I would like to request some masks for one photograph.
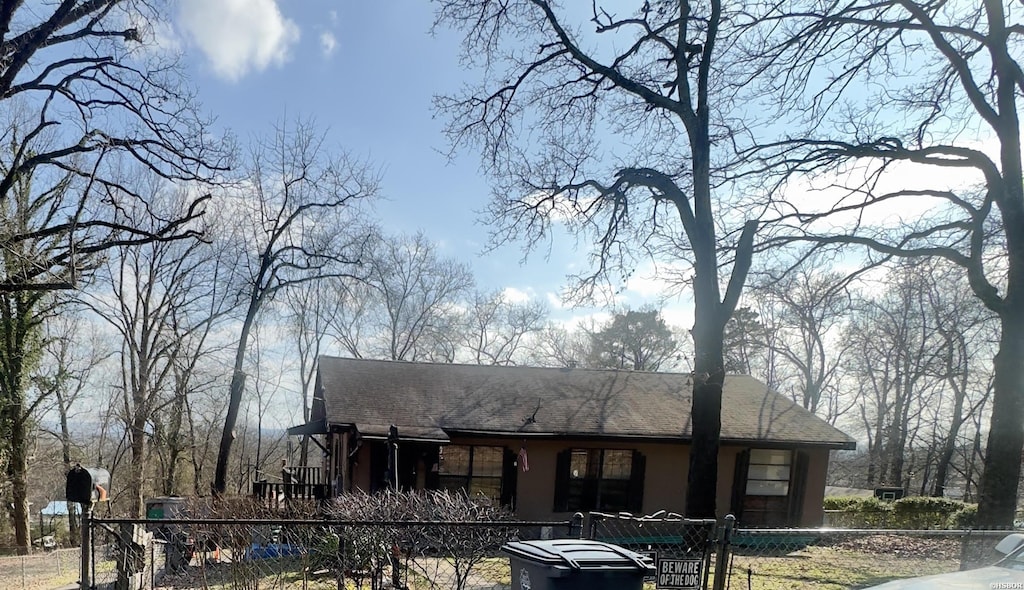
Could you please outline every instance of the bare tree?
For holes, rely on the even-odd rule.
[[[998,340],[998,327],[992,314],[971,294],[964,278],[957,267],[939,261],[933,264],[932,276],[937,286],[931,293],[930,305],[936,322],[936,329],[941,337],[941,376],[946,386],[943,397],[935,406],[937,416],[933,423],[935,445],[934,468],[930,493],[934,496],[943,496],[951,476],[958,466],[953,462],[962,448],[970,448],[973,435],[968,429],[970,416],[982,416],[990,398],[992,380],[985,352],[990,351]],[[970,479],[969,471],[965,476]]]
[[[371,321],[376,293],[372,286],[361,280],[343,278],[331,280],[327,295],[330,301],[325,305],[330,311],[327,321],[327,329],[334,345],[338,346],[347,354],[354,358],[362,358],[370,353],[370,343],[374,327]]]
[[[763,147],[764,166],[778,168],[801,185],[790,203],[777,203],[782,219],[792,227],[780,240],[806,239],[817,245],[847,244],[867,248],[873,263],[884,257],[940,257],[962,268],[974,295],[999,317],[1002,332],[994,364],[993,405],[979,499],[979,525],[1009,526],[1015,511],[1024,442],[1024,321],[1024,185],[1018,100],[1024,79],[1016,51],[1021,29],[1019,6],[994,0],[970,5],[914,1],[829,3],[813,1],[779,6],[757,48],[764,95],[779,97],[779,118],[792,126],[791,139]],[[819,188],[812,200],[795,195]],[[794,122],[786,116],[799,113],[807,118]],[[787,192],[771,191],[775,198]]]
[[[894,269],[890,276],[888,289],[876,298],[868,298],[857,305],[857,310],[843,337],[851,344],[854,373],[861,389],[858,409],[868,436],[868,451],[871,458],[867,479],[869,485],[904,485],[904,460],[908,455],[908,441],[917,435],[920,416],[942,384],[938,377],[941,340],[929,308],[930,283],[926,268],[907,264]]]
[[[63,0],[49,3],[4,2],[0,7],[0,98],[3,104],[3,153],[0,157],[0,201],[8,214],[20,210],[21,223],[4,223],[0,291],[29,293],[11,299],[7,308],[23,336],[29,336],[45,305],[42,291],[74,288],[95,262],[94,256],[115,247],[191,236],[185,226],[201,213],[202,198],[194,199],[182,218],[165,218],[160,225],[145,224],[146,216],[130,218],[121,214],[141,197],[119,182],[119,168],[124,160],[132,160],[166,178],[188,181],[201,180],[223,167],[223,153],[212,137],[175,65],[175,55],[143,45],[160,21],[160,5],[142,0]],[[24,465],[19,448],[28,408],[17,389],[25,384],[24,362],[5,368],[5,394],[8,423],[2,439],[10,450],[4,466],[12,483],[17,543],[28,549],[27,501],[23,496]],[[33,359],[28,350],[7,349],[12,358]],[[8,340],[8,344],[27,344],[27,340]]]
[[[378,328],[383,338],[378,353],[391,360],[418,360],[431,359],[439,354],[444,357],[446,349],[451,354],[458,335],[451,333],[458,318],[459,305],[472,289],[474,280],[468,267],[452,259],[440,257],[435,247],[422,232],[411,236],[391,237],[379,236],[371,246],[372,268],[367,284],[378,294],[375,301],[378,319]]]
[[[692,332],[695,346],[691,460],[686,501],[687,516],[714,517],[717,482],[722,389],[724,381],[723,332],[741,294],[750,264],[756,221],[744,222],[740,210],[717,206],[726,195],[713,193],[722,176],[720,150],[730,148],[727,114],[736,95],[726,68],[738,28],[750,17],[743,11],[733,12],[719,0],[646,2],[634,14],[619,16],[593,2],[591,13],[574,20],[581,13],[544,0],[446,0],[439,2],[438,22],[464,32],[464,59],[483,70],[483,81],[460,96],[437,99],[437,107],[448,119],[447,133],[455,146],[480,146],[485,169],[496,181],[490,213],[496,243],[523,239],[531,248],[546,241],[556,223],[592,244],[593,270],[576,277],[580,295],[587,296],[605,280],[620,280],[648,255],[659,254],[677,261],[692,258],[692,286],[696,317]]]
[[[127,480],[128,514],[137,517],[143,513],[145,494],[153,492],[144,485],[149,479],[146,469],[150,459],[150,440],[164,425],[157,418],[167,407],[183,409],[184,400],[176,399],[175,393],[188,394],[175,388],[179,356],[185,348],[185,340],[215,318],[207,317],[203,305],[211,293],[217,292],[216,275],[208,272],[213,257],[206,242],[193,241],[161,241],[116,249],[96,274],[111,291],[91,293],[86,300],[91,308],[121,336],[120,418],[123,422],[130,451],[130,466]],[[132,182],[135,191],[146,196],[146,208],[162,216],[175,217],[190,206],[191,198],[186,192],[169,186],[159,176],[147,175]]]
[[[176,220],[167,218],[162,226],[138,226],[117,214],[121,207],[142,197],[119,181],[117,169],[125,157],[164,177],[184,181],[200,180],[223,168],[225,154],[209,134],[191,93],[177,69],[177,56],[163,48],[150,47],[154,30],[162,25],[161,5],[142,0],[62,0],[41,6],[19,2],[4,2],[0,10],[0,99],[5,106],[4,155],[0,157],[0,199],[8,199],[20,180],[31,176],[40,187],[72,183],[76,190],[52,193],[46,204],[48,215],[36,218],[37,224],[4,236],[5,248],[21,241],[48,241],[52,246],[16,274],[7,273],[0,282],[0,290],[72,288],[89,262],[88,254],[125,244],[146,242],[178,233]],[[187,219],[199,214],[200,198],[185,213]]]
[[[578,326],[572,329],[549,322],[541,331],[531,346],[530,355],[530,363],[540,366],[549,366],[569,368],[584,366],[590,355],[591,333],[596,330],[596,325],[585,326]]]
[[[187,291],[186,300],[172,307],[168,320],[177,343],[171,350],[172,375],[168,383],[170,403],[155,409],[153,420],[153,450],[160,459],[160,492],[164,495],[186,495],[187,490],[201,490],[200,482],[205,474],[193,464],[191,487],[186,486],[182,465],[201,443],[194,434],[194,398],[199,393],[220,386],[216,376],[220,373],[218,356],[231,346],[215,337],[236,301],[230,291],[230,285],[221,279],[229,274],[223,252],[212,252],[205,248],[197,251],[196,276]],[[219,366],[212,370],[210,360]]]
[[[765,305],[777,307],[771,330],[774,336],[770,343],[775,361],[790,366],[795,374],[794,399],[806,409],[820,415],[832,424],[849,408],[840,400],[839,373],[849,347],[838,335],[847,318],[850,308],[850,298],[846,289],[846,282],[841,274],[824,269],[819,261],[809,261],[793,272],[756,290],[766,299]]]
[[[241,494],[250,479],[266,478],[269,473],[273,478],[281,477],[280,471],[275,471],[281,457],[287,458],[287,437],[278,419],[296,421],[297,416],[283,416],[270,411],[276,406],[281,408],[282,381],[286,373],[275,368],[283,364],[263,341],[261,326],[257,325],[252,335],[250,347],[247,352],[249,364],[252,368],[247,385],[252,395],[247,397],[241,412],[242,424],[240,428],[238,453],[240,459],[235,465],[235,475],[231,478],[235,485],[234,493]],[[272,333],[276,331],[276,326],[266,331]]]
[[[760,351],[766,348],[766,342],[768,335],[758,313],[749,307],[743,306],[734,310],[732,316],[726,324],[724,335],[724,345],[725,367],[726,371],[749,375],[753,374],[755,364],[759,364],[755,359]]]
[[[60,316],[48,318],[44,327],[44,359],[33,380],[41,398],[49,399],[57,418],[57,428],[44,431],[58,441],[60,449],[60,459],[66,474],[76,462],[85,460],[84,454],[75,441],[70,424],[76,420],[83,410],[77,402],[88,385],[91,373],[109,353],[106,347],[95,334],[87,335],[87,325],[79,315],[66,308]],[[69,538],[76,546],[80,538],[80,524],[75,503],[68,503]]]
[[[543,303],[536,301],[514,302],[502,291],[487,292],[476,292],[466,313],[466,329],[465,344],[476,364],[499,365],[513,365],[523,348],[525,339],[542,331],[549,310]]]
[[[332,282],[326,280],[306,283],[285,293],[284,307],[285,319],[289,334],[294,340],[298,357],[302,404],[302,422],[306,424],[310,420],[313,395],[313,387],[316,374],[317,362],[328,336],[328,328],[337,310],[336,304],[344,300],[344,294],[338,293],[331,297]],[[304,435],[300,450],[300,465],[307,465],[309,439]]]
[[[325,138],[312,121],[278,126],[273,135],[253,146],[248,177],[240,193],[228,196],[223,206],[240,218],[233,237],[238,252],[241,277],[242,318],[234,358],[227,411],[221,436],[213,486],[218,495],[226,491],[231,448],[246,383],[246,352],[252,332],[264,306],[285,290],[303,283],[351,275],[357,272],[365,254],[366,234],[359,229],[358,204],[376,193],[378,180],[366,165],[343,154],[332,154],[324,144]]]

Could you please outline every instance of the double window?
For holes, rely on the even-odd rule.
[[[462,490],[468,493],[471,498],[485,497],[497,504],[501,501],[504,454],[503,447],[491,446],[447,445],[440,448],[438,471],[440,488],[453,491]]]
[[[643,455],[632,450],[610,449],[580,449],[568,449],[558,455],[554,511],[560,512],[591,511],[625,511],[640,512],[642,505],[644,466]]]

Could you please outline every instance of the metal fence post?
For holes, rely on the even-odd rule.
[[[576,512],[570,520],[569,527],[569,537],[573,538],[584,539],[584,515],[580,512]]]
[[[92,553],[92,502],[82,503],[81,542],[80,581],[80,590],[88,590],[91,588],[90,579],[90,560]]]
[[[719,536],[716,549],[716,554],[715,573],[713,583],[713,590],[724,590],[728,576],[727,568],[729,561],[729,553],[732,533],[735,525],[735,515],[729,514],[724,517],[724,523],[719,529]]]

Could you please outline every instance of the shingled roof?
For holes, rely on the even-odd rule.
[[[514,367],[403,362],[320,357],[317,396],[324,405],[313,412],[328,423],[353,425],[364,434],[386,434],[389,425],[396,424],[403,437],[446,440],[448,433],[477,433],[493,435],[634,438],[689,441],[691,431],[690,416],[692,385],[689,374],[567,368]],[[724,383],[721,442],[794,444],[853,449],[854,440],[751,376],[728,375]]]

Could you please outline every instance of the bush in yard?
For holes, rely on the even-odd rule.
[[[977,504],[964,504],[961,509],[955,512],[949,517],[948,528],[955,529],[963,529],[974,528],[977,524]]]
[[[849,528],[888,528],[892,514],[892,504],[888,502],[883,502],[873,497],[842,497],[840,498],[826,498],[824,504],[826,510],[833,511],[830,515],[830,521],[833,526]]]
[[[517,533],[517,525],[511,512],[484,499],[472,498],[461,492],[435,491],[421,491],[404,493],[348,494],[336,499],[327,507],[325,516],[332,520],[344,520],[389,524],[368,526],[347,526],[335,531],[344,548],[340,556],[344,563],[336,566],[340,574],[369,576],[373,587],[377,586],[386,571],[391,571],[392,585],[401,585],[401,565],[424,579],[433,587],[454,587],[461,590],[466,587],[473,569],[487,558],[496,554],[498,548]],[[486,522],[487,526],[464,524]],[[405,525],[404,522],[429,524]]]
[[[843,511],[852,508],[856,508],[865,498],[853,496],[830,496],[823,499],[823,509],[829,511]]]
[[[951,516],[964,508],[965,504],[960,501],[939,497],[916,496],[902,498],[892,503],[893,511],[893,519],[892,524],[894,528],[917,529],[939,529],[948,527]]]
[[[825,510],[830,512],[830,520],[834,526],[853,528],[930,529],[963,528],[973,521],[977,508],[963,502],[946,498],[915,496],[887,502],[871,497],[826,497],[823,504]]]

